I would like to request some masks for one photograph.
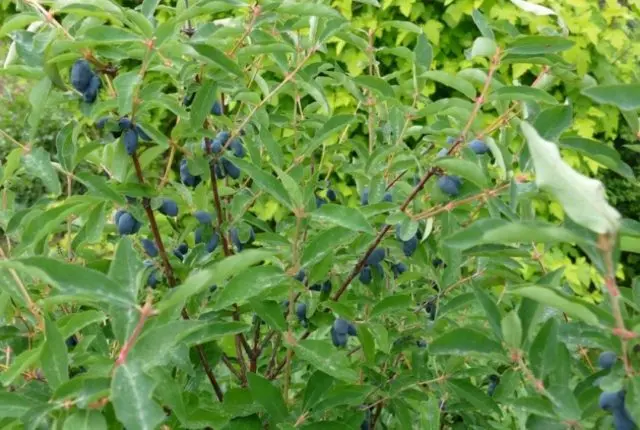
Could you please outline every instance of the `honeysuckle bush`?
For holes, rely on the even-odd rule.
[[[0,416],[2,428],[421,428],[607,428],[630,429],[640,422],[640,283],[621,289],[616,281],[620,248],[638,242],[640,227],[606,202],[603,184],[576,171],[563,158],[558,148],[575,148],[614,170],[625,168],[615,150],[572,133],[572,98],[562,90],[570,83],[589,104],[637,121],[640,87],[637,82],[610,84],[580,79],[575,64],[561,56],[575,46],[560,23],[539,34],[498,25],[478,9],[468,66],[456,74],[436,67],[430,38],[409,20],[388,23],[415,35],[411,47],[388,45],[361,30],[329,3],[206,1],[168,5],[146,0],[133,9],[107,1],[87,3],[24,1],[2,27],[16,42],[8,72],[32,79],[26,140],[1,132],[14,148],[2,162],[2,224],[6,239],[2,249]],[[549,246],[572,245],[596,269],[599,294],[588,301],[573,292],[563,268],[549,268],[544,259]],[[47,106],[68,111],[74,119],[60,126],[54,151],[33,144]],[[41,179],[49,194],[32,207],[17,208],[12,183],[33,178]],[[343,43],[368,59],[356,74],[334,52]],[[536,215],[535,200],[557,205],[566,215],[562,221],[548,222]],[[511,66],[526,63],[535,75],[528,86],[508,79]],[[387,70],[378,60],[387,51],[403,57],[409,66]],[[339,88],[352,102],[338,107],[330,96]],[[541,11],[519,0],[522,15]],[[378,1],[361,1],[359,6],[375,12]]]

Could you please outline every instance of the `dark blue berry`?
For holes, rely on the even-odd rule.
[[[94,75],[89,63],[83,59],[78,59],[73,65],[71,69],[71,83],[74,88],[78,91],[82,93],[86,91],[90,84],[91,80]]]
[[[210,113],[214,115],[218,116],[222,115],[222,105],[217,101],[216,100],[212,106],[211,111]]]
[[[334,190],[332,189],[328,189],[326,193],[326,195],[329,200],[329,201],[334,202],[337,200],[337,196]]]
[[[211,237],[207,243],[206,248],[207,252],[211,253],[212,252],[217,248],[219,241],[219,237],[218,233],[214,233]]]
[[[110,118],[107,117],[101,117],[95,124],[96,128],[102,130]]]
[[[117,225],[121,216],[127,211],[120,209],[118,210],[117,210],[114,216],[114,224],[116,224]]]
[[[360,199],[361,205],[364,206],[368,205],[369,201],[369,189],[367,188],[366,187],[363,191],[363,192]]]
[[[316,203],[316,207],[319,208],[326,204],[327,204],[327,202],[326,200],[321,198],[317,196],[315,197]]]
[[[293,277],[300,282],[304,282],[306,275],[305,271],[303,269],[299,269],[301,270]]]
[[[136,152],[138,145],[138,135],[136,131],[132,129],[128,129],[123,136],[123,140],[127,154],[132,156]]]
[[[468,144],[469,148],[473,150],[475,153],[480,155],[489,152],[489,148],[486,143],[481,140],[477,139],[475,139]]]
[[[194,212],[194,215],[197,220],[202,224],[211,224],[213,220],[213,218],[211,214],[205,211],[199,210]]]
[[[238,138],[234,138],[231,142],[229,147],[233,152],[234,156],[238,157],[239,158],[244,158],[246,154],[245,151],[244,147],[240,139]]]
[[[195,92],[189,94],[184,96],[182,103],[185,107],[189,107],[192,104],[196,94]]]
[[[450,196],[456,196],[459,194],[460,182],[453,178],[457,177],[449,176],[442,176],[438,178],[437,184],[441,191],[446,194]]]
[[[388,202],[392,202],[392,194],[390,192],[386,192],[383,197],[383,201]]]
[[[83,100],[87,103],[91,103],[95,102],[98,93],[101,86],[101,81],[97,75],[92,75],[89,85],[83,94]]]
[[[225,171],[230,177],[234,179],[238,179],[239,178],[241,173],[239,168],[232,163],[232,162],[227,159],[223,157],[221,160],[222,165]]]
[[[117,228],[120,235],[129,235],[137,233],[141,227],[141,223],[137,220],[129,213],[125,211],[118,219]]]
[[[416,251],[418,244],[418,240],[417,236],[413,236],[412,238],[407,241],[403,241],[403,252],[405,256],[410,257]]]
[[[615,352],[611,351],[605,351],[600,354],[598,359],[599,367],[607,370],[612,368],[615,363],[617,359],[617,356]]]
[[[132,123],[130,119],[126,117],[121,117],[118,122],[118,123],[120,130],[124,131],[132,128]]]
[[[78,340],[76,336],[77,335],[73,335],[69,337],[68,337],[65,342],[67,346],[69,349],[73,348],[78,344]]]
[[[144,237],[141,241],[144,250],[147,255],[152,258],[157,256],[158,254],[158,249],[153,241],[145,238]]]
[[[192,175],[189,171],[187,161],[186,159],[182,159],[180,163],[180,174],[181,180],[184,185],[189,186],[195,188],[201,181],[201,177]]]
[[[384,260],[386,254],[384,248],[375,248],[367,258],[366,263],[366,264],[371,265],[373,265],[379,263]]]
[[[405,264],[401,262],[398,263],[392,265],[391,268],[395,278],[396,278],[408,270]]]
[[[295,312],[297,317],[300,322],[305,323],[307,318],[306,316],[307,310],[307,306],[304,302],[299,302],[296,307],[296,308]]]
[[[167,216],[169,216],[174,217],[178,215],[178,208],[177,204],[174,200],[166,198],[164,198],[162,202],[162,203],[158,209],[159,212]]]
[[[150,141],[152,140],[150,136],[138,125],[136,123],[135,129],[138,134],[139,138],[144,141]]]
[[[348,334],[349,330],[350,323],[346,320],[341,318],[337,318],[334,322],[333,327],[337,334]]]
[[[366,285],[370,284],[372,280],[372,272],[370,267],[369,266],[365,266],[360,272],[359,277],[360,282]]]
[[[346,333],[337,333],[335,329],[332,327],[330,331],[333,345],[339,348],[347,346],[348,336]]]

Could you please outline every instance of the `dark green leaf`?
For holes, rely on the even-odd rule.
[[[341,226],[353,231],[359,231],[371,234],[376,234],[372,226],[357,208],[349,207],[330,203],[322,206],[311,213],[311,217],[316,220],[322,221]]]
[[[635,178],[632,168],[622,160],[620,154],[613,148],[604,143],[589,139],[578,137],[566,137],[559,140],[559,146],[563,148],[570,148],[594,160],[625,177],[631,179]]]
[[[553,53],[564,51],[570,49],[574,44],[574,42],[566,38],[557,36],[521,36],[514,40],[514,42],[510,44],[508,51],[513,54],[522,54],[531,55]]]
[[[640,84],[617,84],[613,85],[604,85],[589,87],[582,90],[582,94],[599,103],[610,104],[615,106],[622,110],[635,110],[640,108]]]
[[[307,339],[297,343],[293,348],[299,357],[317,369],[337,379],[347,382],[353,383],[358,380],[358,374],[350,366],[349,360],[343,352],[332,352],[336,350],[327,342]]]
[[[196,43],[192,45],[195,50],[207,60],[211,63],[216,65],[225,71],[239,78],[243,78],[243,72],[236,62],[230,59],[226,54],[215,47],[208,44]]]
[[[117,366],[112,380],[110,397],[117,419],[130,430],[154,430],[165,418],[165,414],[162,409],[152,398],[155,385],[154,380],[145,374],[140,367],[125,363]]]
[[[429,350],[432,354],[437,354],[464,355],[470,353],[489,354],[502,352],[502,348],[500,344],[483,333],[478,331],[467,328],[459,328],[450,331],[434,340],[430,345]]]
[[[68,368],[69,364],[66,343],[57,327],[48,317],[45,317],[45,341],[42,348],[41,360],[44,373],[50,386],[54,390],[69,379]]]
[[[235,277],[223,288],[215,293],[213,299],[215,303],[212,309],[216,310],[223,309],[235,303],[240,304],[268,290],[285,282],[288,278],[280,269],[274,266],[263,266],[256,267],[249,271],[245,271],[239,274]]]
[[[270,381],[261,376],[254,373],[248,373],[247,378],[252,397],[265,408],[270,417],[270,422],[275,424],[284,421],[288,414],[287,408],[280,392],[276,387],[272,385]]]

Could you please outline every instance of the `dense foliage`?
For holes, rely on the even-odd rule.
[[[634,6],[574,1],[569,16],[563,3],[549,8],[519,0],[500,2],[337,1],[333,2],[208,0],[172,4],[146,0],[139,4],[23,0],[5,19],[0,36],[12,36],[2,76],[21,79],[19,88],[30,88],[28,117],[1,130],[5,151],[1,175],[3,244],[0,264],[1,428],[216,428],[288,428],[633,429],[640,420],[640,284],[619,262],[621,252],[640,253],[640,223],[624,217],[608,203],[602,183],[589,177],[610,170],[621,188],[638,189],[633,170],[607,142],[637,136],[640,89],[635,68],[639,52],[631,34]],[[598,44],[583,21],[585,14],[614,35]],[[24,198],[25,182],[36,180],[45,190],[40,197]],[[56,129],[53,142],[42,135],[43,124]]]

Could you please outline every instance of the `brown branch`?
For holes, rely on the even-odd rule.
[[[253,373],[257,372],[257,361],[259,356],[260,346],[260,333],[261,319],[257,318],[255,327],[254,331],[253,344],[253,349],[250,355],[250,364],[249,371]]]
[[[153,210],[151,208],[149,199],[146,196],[143,200],[143,206],[150,224],[156,246],[158,248],[170,288],[177,287],[177,282],[172,267],[170,263],[159,231]],[[223,393],[214,375],[203,348],[201,344],[196,346],[200,361],[214,390],[219,401],[222,402],[223,398]],[[140,184],[144,184],[144,178],[138,158],[135,152],[132,157],[138,180]],[[183,308],[181,314],[184,320],[189,320],[190,318],[185,308]]]
[[[213,195],[214,205],[216,209],[217,229],[222,241],[223,251],[225,256],[230,256],[232,253],[228,243],[226,234],[223,229],[224,217],[222,206],[220,200],[217,181],[215,170],[215,160],[211,160],[209,164],[210,169],[211,185]],[[207,145],[207,152],[210,153],[211,151],[209,142]]]
[[[140,318],[133,331],[130,337],[126,341],[121,349],[117,359],[115,362],[114,367],[117,367],[123,364],[126,360],[130,351],[141,333],[144,326],[147,320],[150,316],[154,315],[154,311],[152,307],[152,297],[150,294],[141,310]]]
[[[492,60],[482,92],[476,99],[473,109],[469,118],[461,133],[449,149],[447,155],[454,153],[465,139],[481,107],[488,92],[491,83],[492,77],[499,64],[501,52],[499,48]],[[391,227],[390,225],[385,225],[376,237],[365,253],[359,260],[354,268],[331,299],[337,302],[353,280],[363,268],[369,256],[380,243]],[[400,211],[404,212],[409,205],[423,188],[426,182],[436,173],[436,169],[432,167],[424,175],[400,207]]]

